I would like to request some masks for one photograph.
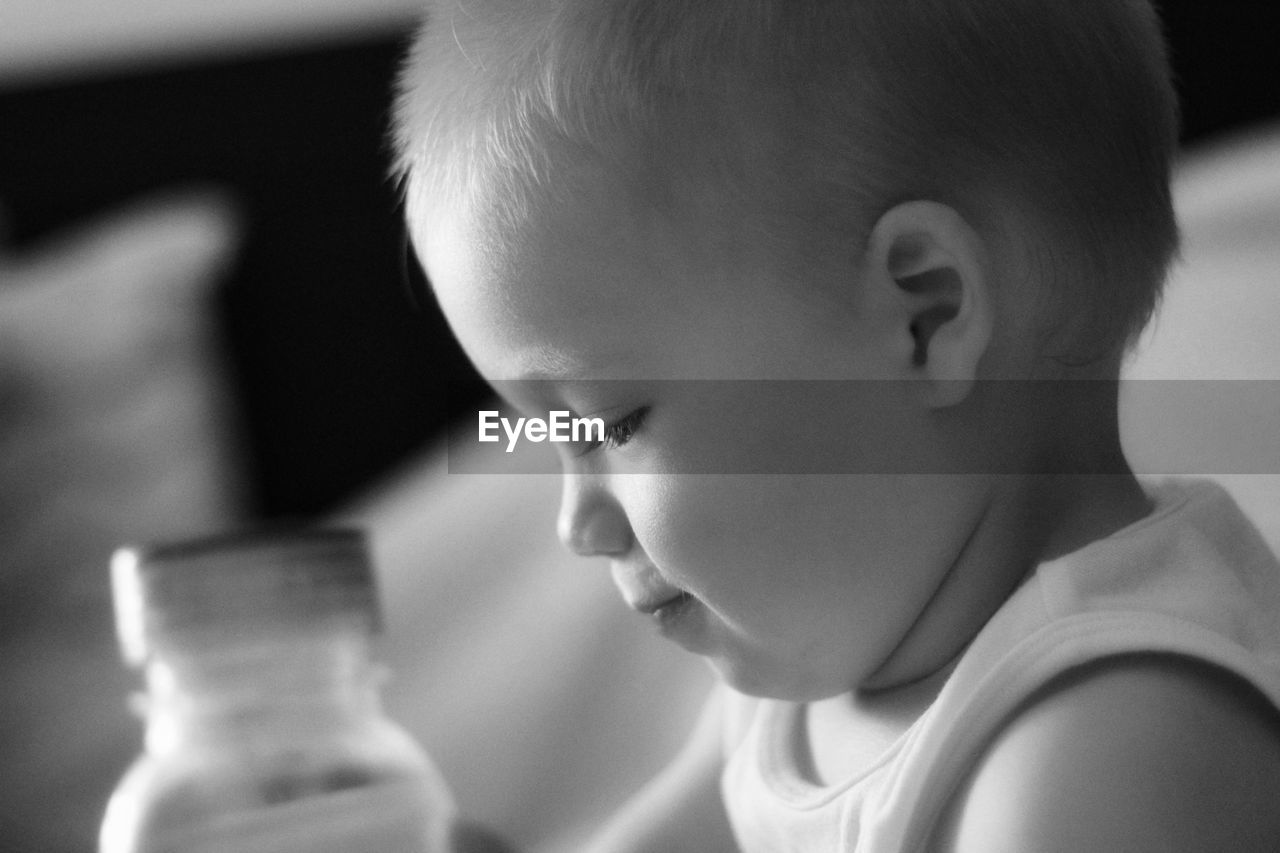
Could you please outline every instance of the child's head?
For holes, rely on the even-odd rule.
[[[697,216],[704,239],[741,240],[810,268],[821,254],[859,252],[878,216],[905,199],[930,199],[952,206],[993,239],[1014,245],[1022,267],[1005,287],[1036,288],[1044,353],[1072,363],[1117,354],[1146,322],[1177,241],[1167,182],[1176,139],[1176,110],[1158,22],[1148,0],[954,2],[950,0],[841,0],[689,3],[672,0],[465,1],[447,4],[429,17],[403,77],[397,116],[398,167],[406,177],[410,215],[445,198],[495,205],[508,220],[518,220],[547,195],[566,194],[556,173],[585,161],[616,175],[637,203],[677,221]]]
[[[674,638],[711,658],[728,680],[746,691],[800,699],[915,678],[944,662],[1025,571],[1017,552],[1038,536],[1036,514],[997,477],[917,475],[955,469],[955,448],[980,427],[964,402],[974,379],[990,375],[1034,376],[1045,355],[1110,364],[1149,311],[1176,240],[1166,184],[1176,123],[1158,29],[1146,2],[867,0],[732,3],[618,0],[523,3],[478,0],[452,4],[428,20],[407,67],[397,109],[397,139],[412,233],[444,311],[472,360],[489,379],[546,378],[513,402],[542,412],[561,407],[611,423],[609,446],[568,454],[560,535],[577,551],[611,556],[616,583],[631,606],[656,612]],[[796,382],[783,410],[749,382],[704,386],[659,381],[671,379],[924,379],[924,383],[893,383],[875,405]],[[901,445],[918,451],[912,475],[760,477],[760,469],[813,472],[829,457],[845,472]],[[758,473],[739,477],[691,477],[693,469]],[[1048,434],[1049,417],[1010,436]],[[966,565],[997,564],[977,585]]]

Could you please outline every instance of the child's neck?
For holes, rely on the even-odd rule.
[[[1047,511],[1056,511],[1057,518],[1040,550],[1038,562],[1054,559],[1077,550],[1091,543],[1105,538],[1150,514],[1153,508],[1151,501],[1132,474],[1120,475],[1085,475],[1059,478],[1056,493],[1057,506],[1047,507]]]
[[[1012,422],[996,442],[987,441],[993,465],[1020,460],[1027,472],[1065,470],[1067,474],[1031,473],[987,476],[981,514],[926,605],[879,668],[857,685],[863,689],[882,690],[919,681],[952,663],[983,626],[1041,562],[1066,554],[1106,537],[1151,513],[1150,502],[1128,467],[1121,449],[1114,381],[1071,386],[1078,393],[1061,396],[1062,406],[1023,407],[1024,421]]]
[[[990,524],[1017,525],[1013,529],[1040,531],[1038,536],[1028,533],[1020,548],[1011,547],[1009,538],[977,533],[952,572],[952,578],[974,570],[993,580],[1004,574],[1000,584],[968,584],[969,595],[959,584],[945,584],[889,662],[864,689],[809,704],[802,717],[797,754],[812,783],[834,784],[868,768],[924,713],[937,696],[963,650],[976,632],[1039,562],[1067,554],[1130,525],[1151,513],[1151,504],[1133,475],[1085,475],[1043,478],[1013,492],[989,513]],[[927,635],[923,629],[937,630],[948,642]],[[992,570],[994,566],[1013,567],[1003,573]],[[1028,557],[1028,540],[1038,543]]]
[[[931,598],[890,656],[861,686],[879,690],[920,680],[949,664],[1040,563],[1106,537],[1149,514],[1151,505],[1132,474],[1044,476],[1014,478],[996,487],[984,515]]]

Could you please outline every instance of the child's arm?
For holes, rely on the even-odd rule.
[[[724,762],[723,691],[717,690],[702,715],[690,739],[670,765],[640,791],[606,826],[587,848],[590,853],[729,853],[737,850],[722,803],[719,784]]]
[[[1280,715],[1263,698],[1234,677],[1197,662],[1170,656],[1142,655],[1105,661],[1063,678],[1032,700],[995,739],[949,808],[929,849],[947,853],[1003,853],[1007,851],[1125,851],[1229,851],[1248,853],[1280,850]]]

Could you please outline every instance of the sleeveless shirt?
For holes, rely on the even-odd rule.
[[[743,853],[827,852],[892,853],[921,850],[946,805],[985,747],[1022,702],[1042,686],[1071,669],[1115,655],[1151,652],[1188,656],[1224,669],[1251,684],[1276,707],[1280,707],[1280,566],[1259,533],[1220,486],[1208,481],[1170,482],[1148,487],[1155,505],[1152,513],[1134,524],[1070,554],[1041,564],[973,639],[930,707],[880,758],[854,776],[831,785],[816,785],[803,775],[795,750],[803,704],[732,696],[725,704],[725,739],[730,752],[721,782],[731,824]]]

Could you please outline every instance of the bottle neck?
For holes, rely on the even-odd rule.
[[[380,689],[385,670],[373,663],[368,632],[354,629],[307,633],[295,633],[202,643],[176,643],[157,649],[146,665],[146,739],[148,751],[160,752],[186,741],[252,737],[256,734],[275,739],[303,739],[320,729],[352,724],[381,714]]]

